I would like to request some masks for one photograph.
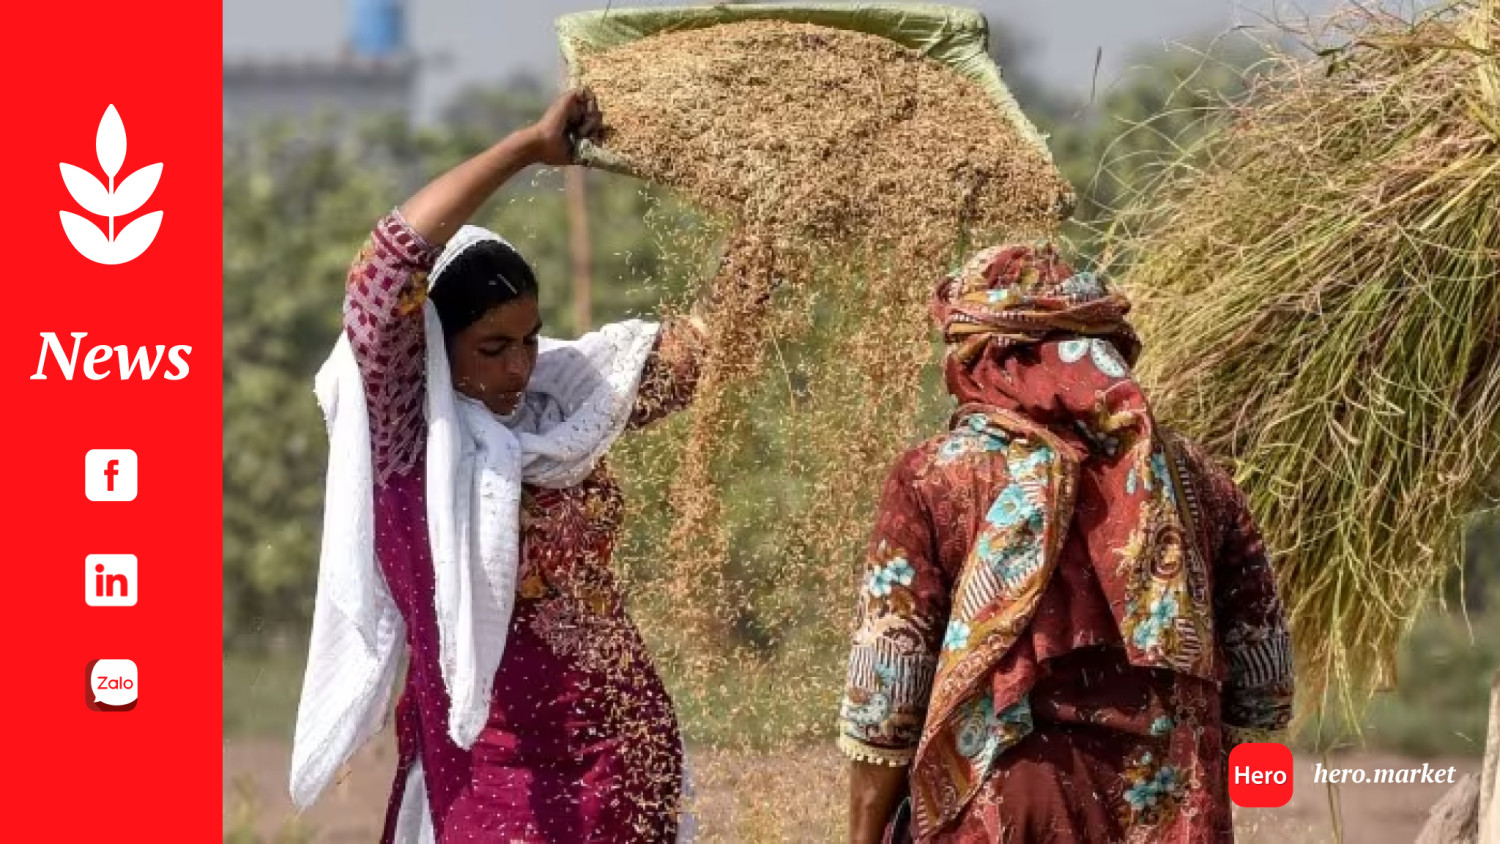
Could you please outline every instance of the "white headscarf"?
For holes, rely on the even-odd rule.
[[[501,660],[513,608],[520,553],[520,497],[522,482],[550,488],[568,488],[586,479],[630,418],[643,368],[658,333],[658,325],[634,320],[608,326],[571,343],[543,338],[534,371],[518,411],[503,420],[453,389],[441,325],[431,301],[423,303],[426,344],[426,516],[435,576],[435,598],[441,671],[450,701],[448,734],[459,747],[472,747],[487,720],[494,677]],[[295,805],[309,807],[350,757],[382,726],[398,670],[406,628],[377,564],[374,547],[373,472],[367,403],[360,372],[345,334],[316,377],[316,392],[331,437],[320,564],[308,661],[296,727],[290,783]],[[429,277],[435,286],[455,257],[478,242],[506,242],[488,230],[465,225],[447,245]],[[417,789],[420,822],[428,823],[419,765],[406,789]],[[415,820],[403,805],[403,828]]]

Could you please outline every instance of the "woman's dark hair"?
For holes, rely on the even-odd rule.
[[[525,297],[537,297],[538,285],[531,267],[517,251],[505,244],[487,239],[466,248],[444,268],[430,295],[442,325],[445,337],[450,340],[494,308]]]

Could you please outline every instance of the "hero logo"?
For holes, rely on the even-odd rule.
[[[102,117],[96,133],[96,155],[101,169],[108,181],[107,187],[93,173],[67,163],[60,163],[62,178],[73,199],[89,213],[108,219],[108,235],[92,221],[67,211],[60,211],[61,223],[68,239],[79,253],[93,262],[108,265],[124,264],[142,255],[157,236],[163,216],[162,210],[145,214],[132,221],[116,235],[115,218],[132,214],[148,201],[156,188],[163,169],[163,163],[152,164],[131,174],[116,187],[115,178],[125,160],[127,140],[122,120],[114,106],[110,105]]]
[[[161,367],[164,354],[169,363],[169,371],[163,371],[163,379],[178,382],[189,375],[189,365],[186,359],[193,347],[185,345],[175,345],[169,349],[163,345],[155,345],[154,355],[145,347],[139,347],[132,353],[129,346],[97,345],[88,350],[83,361],[83,374],[90,380],[102,380],[111,377],[110,359],[117,356],[120,380],[129,380],[138,372],[142,380],[150,380]],[[66,353],[55,332],[41,332],[42,344],[36,373],[30,376],[30,380],[47,380],[46,368],[49,350],[65,380],[72,381],[78,362],[81,341],[88,332],[72,332],[72,351]]]

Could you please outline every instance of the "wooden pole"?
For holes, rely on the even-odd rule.
[[[1415,844],[1474,844],[1480,840],[1478,808],[1480,799],[1478,778],[1471,774],[1461,777],[1455,786],[1448,790],[1430,811],[1426,822],[1415,840]]]
[[[591,281],[591,246],[588,227],[586,173],[582,167],[568,167],[565,172],[565,190],[569,227],[570,259],[573,283],[573,308],[575,332],[580,336],[592,328]]]
[[[1427,821],[1416,840],[1416,844],[1500,844],[1500,796],[1496,792],[1500,769],[1500,672],[1496,672],[1492,682],[1485,753],[1479,775],[1466,775],[1438,801],[1430,812]]]
[[[580,336],[592,329],[592,258],[588,224],[586,171],[581,166],[564,168],[565,199],[569,230],[569,250],[573,291],[573,319],[575,333]],[[561,90],[568,90],[573,84],[565,64],[559,74]]]
[[[1480,822],[1478,844],[1500,844],[1500,671],[1496,671],[1492,683],[1485,755],[1481,770],[1481,780],[1479,800]]]

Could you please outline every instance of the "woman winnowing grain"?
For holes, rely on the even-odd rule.
[[[852,759],[851,842],[1213,842],[1233,840],[1224,761],[1235,743],[1272,737],[1288,723],[1293,689],[1288,632],[1270,567],[1244,499],[1231,480],[1190,443],[1157,425],[1130,370],[1140,345],[1125,319],[1129,304],[1090,273],[1074,273],[1049,244],[985,250],[939,287],[933,309],[947,340],[946,386],[959,403],[950,431],[908,452],[897,463],[885,488],[862,585],[838,743]]]
[[[311,805],[357,748],[380,728],[404,651],[409,668],[396,713],[399,760],[381,841],[668,842],[678,836],[683,759],[671,702],[621,601],[608,566],[621,517],[621,493],[602,460],[614,437],[686,405],[695,386],[704,337],[697,318],[664,326],[628,320],[568,343],[542,339],[536,278],[525,260],[496,234],[462,224],[503,184],[530,164],[570,164],[575,142],[596,132],[601,119],[590,94],[574,91],[555,102],[542,119],[432,182],[378,224],[347,275],[343,337],[317,379],[331,440],[322,555],[308,666],[297,723],[290,788],[298,806]]]

